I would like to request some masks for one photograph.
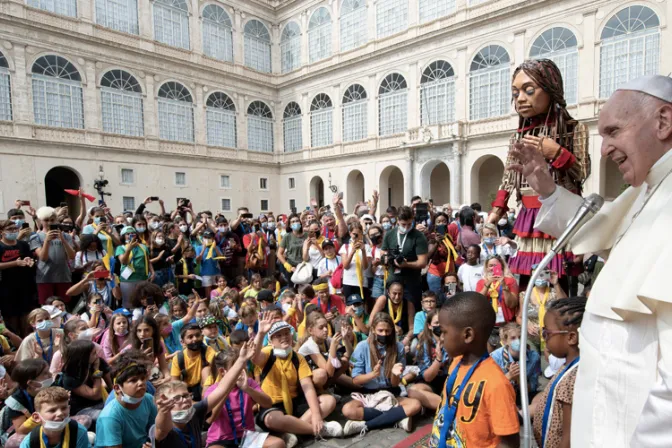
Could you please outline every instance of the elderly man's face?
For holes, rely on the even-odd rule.
[[[599,119],[598,130],[603,139],[601,150],[602,157],[607,157],[617,164],[625,183],[635,186],[640,186],[644,181],[650,169],[662,154],[656,148],[661,145],[657,135],[658,122],[657,118],[653,113],[656,107],[647,107],[643,111],[639,94],[625,91],[617,91],[602,108]]]

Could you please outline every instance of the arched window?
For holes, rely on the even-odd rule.
[[[438,18],[449,15],[456,10],[456,4],[455,0],[420,0],[419,7],[419,11],[420,23],[425,23]]]
[[[189,41],[188,7],[185,0],[155,0],[153,4],[154,26],[154,37],[156,41],[172,46],[180,48],[189,49],[190,46]]]
[[[64,128],[84,128],[81,76],[75,67],[69,61],[59,56],[49,55],[43,56],[36,60],[32,67],[33,106],[36,124]]]
[[[421,98],[421,116],[423,125],[430,125],[442,123],[448,123],[454,121],[454,100],[455,90],[454,71],[451,65],[447,61],[439,60],[430,64],[424,71],[421,78],[421,86],[420,90]]]
[[[205,55],[219,60],[233,62],[232,22],[228,14],[220,5],[210,4],[204,7],[202,12],[203,22],[203,51]]]
[[[137,35],[139,34],[138,21],[138,6],[136,0],[96,0],[96,23],[104,27],[110,28],[118,31]]]
[[[266,73],[271,73],[271,40],[270,35],[266,27],[260,21],[252,19],[244,26],[244,45],[245,65],[250,68]]]
[[[281,63],[282,73],[286,73],[291,71],[300,67],[301,63],[301,34],[300,29],[297,23],[292,21],[287,24],[283,30],[281,37]]]
[[[539,59],[544,58],[553,60],[561,71],[563,79],[565,99],[568,104],[577,104],[578,74],[578,55],[577,40],[572,31],[562,27],[554,27],[543,32],[533,43],[530,53],[530,57]]]
[[[316,95],[311,104],[311,147],[327,146],[333,144],[333,127],[332,123],[333,117],[333,109],[330,97],[325,94],[321,93]]]
[[[104,132],[136,136],[142,136],[144,132],[143,103],[142,92],[139,84],[133,76],[126,71],[114,69],[107,72],[102,76],[101,83],[102,122]]]
[[[382,82],[379,89],[379,136],[386,136],[401,133],[406,131],[408,126],[407,115],[407,84],[404,77],[396,72],[387,76]]]
[[[7,121],[12,121],[12,116],[11,87],[9,68],[8,62],[3,54],[0,52],[0,120]]]
[[[163,84],[160,88],[158,94],[158,98],[159,134],[161,139],[186,142],[194,142],[194,119],[193,102],[192,97],[188,90],[182,84],[170,81]]]
[[[299,150],[303,148],[302,137],[302,123],[301,110],[299,106],[296,102],[290,102],[285,108],[283,115],[283,130],[284,152],[291,152]]]
[[[504,115],[509,111],[510,103],[510,60],[507,51],[499,45],[491,45],[481,49],[471,62],[470,73],[470,120],[476,120]]]
[[[354,84],[348,87],[344,94],[342,102],[343,116],[343,123],[342,127],[343,137],[343,142],[347,142],[361,140],[367,138],[367,93],[363,86],[358,84]]]
[[[253,101],[248,107],[247,113],[248,129],[248,149],[254,151],[259,151],[273,153],[273,117],[270,108],[264,103],[260,101]]]
[[[367,42],[367,13],[365,0],[343,0],[340,12],[340,51],[346,51],[361,46]]]
[[[408,25],[408,0],[379,0],[376,5],[377,27],[377,37],[380,38],[398,33],[406,29]]]
[[[77,4],[76,0],[28,0],[28,5],[30,6],[58,14],[73,17],[77,17]]]
[[[221,92],[214,92],[206,99],[206,123],[207,139],[208,145],[236,148],[237,143],[236,110],[235,105],[231,98],[227,95]]]
[[[314,11],[309,22],[309,59],[311,63],[331,56],[331,17],[326,7],[320,7]]]
[[[621,85],[635,78],[659,73],[660,45],[660,22],[658,17],[650,8],[639,5],[634,5],[623,9],[609,19],[601,35],[602,42],[600,53],[600,98],[607,98]]]

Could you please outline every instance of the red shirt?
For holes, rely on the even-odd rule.
[[[501,306],[504,318],[507,323],[515,320],[516,315],[515,310],[517,307],[513,309],[509,308],[506,304],[504,297],[499,297],[499,306]],[[512,277],[508,277],[504,276],[504,282],[511,293],[518,297],[519,289],[516,280]],[[476,288],[476,292],[480,292],[484,287],[485,280],[483,279],[478,281]],[[491,299],[487,291],[485,296],[489,299]],[[502,322],[497,322],[498,325]],[[502,293],[503,296],[503,290]]]
[[[343,300],[340,296],[336,295],[330,295],[328,299],[323,302],[321,300],[318,306],[318,297],[313,298],[310,303],[317,305],[319,310],[324,314],[330,312],[331,308],[336,307],[341,315],[345,315],[345,304]]]

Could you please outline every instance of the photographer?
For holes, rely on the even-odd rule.
[[[116,248],[116,255],[121,263],[120,276],[120,286],[122,294],[122,308],[130,308],[131,302],[131,298],[138,284],[143,281],[152,281],[154,276],[154,271],[149,259],[149,251],[148,247],[140,242],[135,228],[128,226],[121,230],[121,235],[125,244]]]
[[[236,219],[231,222],[231,230],[237,234],[242,241],[245,235],[253,232],[251,222],[253,217],[248,208],[246,207],[241,207],[237,209],[238,215]]]
[[[410,207],[405,206],[399,208],[397,228],[389,231],[385,235],[381,249],[383,255],[383,262],[388,268],[388,285],[395,281],[404,284],[404,299],[409,301],[415,305],[416,309],[420,309],[420,301],[422,293],[422,271],[428,262],[428,243],[426,237],[419,231],[413,228],[413,213]]]
[[[104,209],[101,207],[95,207],[92,209],[93,223],[86,225],[82,230],[82,235],[96,235],[101,242],[106,252],[112,252],[114,246],[118,246],[121,242],[119,236],[114,228],[110,225]]]
[[[24,211],[18,208],[8,210],[7,216],[8,220],[13,221],[19,229],[18,240],[28,242],[30,237],[33,232],[29,225],[26,221]],[[17,201],[17,204],[21,204],[21,201]]]
[[[40,304],[44,304],[49,297],[58,296],[65,299],[67,290],[70,288],[72,280],[71,272],[68,262],[76,257],[72,237],[61,230],[55,210],[50,207],[42,207],[36,211],[43,230],[32,235],[29,241],[30,249],[34,251],[38,258],[36,280],[38,287],[38,298]]]
[[[435,217],[435,232],[431,233],[428,238],[430,263],[427,275],[427,282],[430,290],[440,297],[442,290],[442,279],[445,274],[449,272],[456,272],[458,267],[463,262],[462,258],[458,255],[455,246],[456,234],[452,234],[448,225],[449,219],[447,215],[440,211]]]

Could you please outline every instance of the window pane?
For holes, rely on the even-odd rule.
[[[402,31],[407,28],[408,16],[408,0],[379,0],[376,6],[377,24],[377,34],[378,38],[388,36]]]
[[[303,148],[302,139],[302,120],[301,116],[294,116],[296,117],[285,119],[283,121],[283,128],[284,148],[285,152],[290,152],[299,150]]]
[[[246,34],[244,39],[245,43],[245,65],[250,68],[266,73],[271,73],[271,46],[270,42],[261,40],[252,36]]]
[[[142,136],[144,132],[143,106],[142,97],[140,94],[127,93],[120,90],[115,90],[103,87],[101,91],[102,114],[103,128],[105,132],[121,134],[133,136]]]
[[[429,83],[422,84],[420,92],[421,98],[422,125],[429,125],[443,123],[448,123],[454,121],[454,117],[455,103],[454,99],[455,83],[450,77]]]
[[[193,117],[193,109],[192,104],[181,101],[171,100],[159,98],[158,102],[160,139],[187,142],[194,142]]]
[[[423,23],[445,16],[455,11],[456,6],[455,4],[455,0],[420,0],[419,9],[420,22]]]
[[[367,136],[367,105],[366,100],[353,103],[343,104],[343,142],[349,142],[365,139]]]
[[[0,69],[0,120],[4,120],[8,121],[12,120],[11,88],[10,77],[9,73],[4,70],[6,69]]]
[[[407,130],[407,91],[380,95],[379,100],[379,135],[384,136],[402,133]]]
[[[33,74],[32,84],[33,88],[33,104],[34,108],[35,122],[40,125],[67,128],[84,128],[83,115],[83,107],[82,90],[80,84],[48,77]]]
[[[237,147],[237,140],[236,117],[235,112],[210,107],[206,108],[207,136],[208,145],[235,148]]]
[[[221,177],[220,175],[220,184],[221,188],[230,188],[230,176],[226,175],[222,175]]]
[[[248,115],[248,149],[255,151],[269,152],[273,152],[273,126],[271,120],[259,117]]]
[[[138,25],[138,10],[136,0],[96,0],[96,23],[102,26],[110,28],[118,31],[136,35],[139,34]]]
[[[267,178],[260,178],[260,189],[264,190],[267,189]]]
[[[28,0],[28,5],[37,8],[41,9],[58,14],[64,15],[72,17],[77,17],[76,0]]]
[[[121,172],[121,182],[124,184],[133,184],[134,182],[134,171],[131,169],[122,169]]]
[[[230,211],[231,209],[231,200],[229,199],[222,199],[221,201],[221,205],[222,211]]]
[[[123,203],[123,210],[126,211],[130,211],[135,212],[136,209],[135,204],[135,198],[133,197],[123,197],[122,201]]]
[[[311,17],[309,25],[309,59],[311,63],[331,56],[331,18],[326,8],[322,7],[316,10]]]
[[[333,110],[330,109],[317,112],[311,112],[311,147],[327,146],[332,144],[333,140],[332,120]]]
[[[261,211],[267,211],[268,209],[268,200],[261,200],[260,203],[261,207]]]
[[[645,31],[628,35],[626,39],[618,38],[604,40],[600,52],[600,98],[607,98],[621,85],[640,76],[659,74],[660,44],[660,34],[657,29],[652,31]]]
[[[181,186],[186,185],[186,173],[182,172],[176,172],[175,175],[175,184]]]
[[[361,46],[367,42],[367,15],[366,4],[364,0],[344,0],[341,11],[340,24],[341,51],[346,51]]]
[[[153,4],[154,12],[154,37],[156,41],[172,46],[180,48],[189,49],[189,36],[188,15],[187,11],[177,9],[174,7],[161,4],[158,1]]]
[[[233,62],[233,48],[231,22],[223,8],[215,5],[207,5],[203,11],[203,50],[205,55],[220,60]]]

